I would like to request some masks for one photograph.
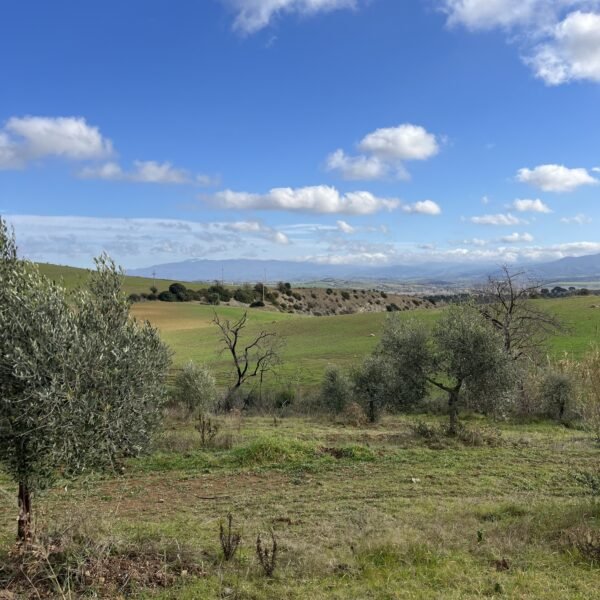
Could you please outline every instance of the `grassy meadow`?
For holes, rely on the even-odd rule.
[[[573,476],[598,467],[598,448],[587,434],[550,424],[501,425],[483,445],[468,445],[449,439],[437,442],[416,437],[410,426],[415,417],[390,417],[371,427],[350,427],[323,420],[223,417],[215,449],[202,449],[192,425],[170,420],[151,455],[127,463],[120,477],[93,478],[58,487],[36,501],[43,523],[53,531],[73,531],[83,548],[89,539],[110,556],[152,556],[164,573],[174,575],[169,583],[137,581],[135,569],[121,589],[103,597],[101,592],[115,574],[105,573],[99,582],[89,573],[88,597],[175,599],[179,600],[231,598],[249,600],[420,599],[517,598],[541,600],[598,598],[600,569],[580,553],[574,541],[600,524],[600,507]],[[0,479],[0,537],[3,549],[11,546],[15,528],[14,485]],[[256,534],[273,529],[279,547],[274,577],[265,577],[255,555]],[[230,563],[223,560],[219,542],[219,522],[229,514],[242,536],[240,551]],[[467,425],[486,429],[485,421],[473,418]]]
[[[324,317],[311,317],[262,309],[249,309],[248,335],[263,329],[275,331],[286,340],[283,365],[280,372],[284,379],[292,378],[301,385],[312,387],[319,383],[328,364],[347,366],[357,363],[376,346],[385,322],[386,313],[363,313]],[[133,305],[132,312],[137,318],[149,320],[159,328],[162,336],[174,351],[174,366],[180,366],[189,360],[206,363],[216,370],[220,382],[225,383],[230,358],[219,354],[217,328],[211,323],[215,309],[221,317],[233,319],[241,315],[244,309],[222,306],[214,307],[191,303],[146,302]],[[558,358],[566,352],[575,357],[581,356],[594,343],[600,343],[600,308],[592,308],[596,303],[600,306],[600,299],[592,296],[534,301],[557,316],[564,322],[565,331],[549,340],[547,351],[550,357]],[[404,318],[417,318],[433,323],[443,309],[415,310],[399,313]]]

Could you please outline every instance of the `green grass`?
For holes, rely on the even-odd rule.
[[[290,418],[278,421],[255,417],[238,420],[224,416],[221,435],[236,436],[232,449],[202,449],[189,424],[170,421],[153,455],[127,463],[124,475],[60,485],[36,501],[44,522],[60,529],[66,518],[83,514],[97,536],[143,546],[176,547],[178,553],[196,556],[204,576],[185,576],[169,589],[133,592],[131,597],[168,599],[229,598],[264,600],[280,598],[321,600],[332,599],[468,599],[483,598],[561,599],[598,597],[600,569],[576,552],[568,537],[579,528],[600,528],[600,504],[593,504],[573,474],[597,468],[599,451],[587,434],[548,423],[500,425],[502,444],[498,447],[468,447],[453,442],[443,450],[432,450],[412,434],[408,424],[416,417],[391,417],[372,427],[350,428],[319,420]],[[253,551],[257,533],[274,529],[279,545],[278,567],[273,580],[263,576]],[[217,525],[229,512],[243,535],[240,555],[229,564],[221,561]],[[4,548],[9,546],[15,527],[14,486],[4,479],[0,496],[0,539]],[[487,421],[480,418],[467,420],[468,427],[479,427]],[[187,447],[173,450],[170,442],[187,439]],[[505,560],[509,569],[497,567]]]
[[[359,363],[378,343],[387,313],[369,313],[324,317],[310,317],[265,310],[251,310],[247,333],[249,337],[262,329],[275,331],[286,340],[281,378],[285,381],[295,381],[304,386],[317,386],[328,363],[347,367]],[[164,339],[175,352],[174,362],[177,367],[189,360],[206,363],[216,370],[220,382],[224,383],[230,365],[228,357],[219,353],[219,345],[216,327],[211,324],[214,308],[197,304],[155,303],[142,303],[133,306],[133,314],[140,318],[146,318],[158,326]],[[596,297],[572,297],[574,298],[535,301],[539,306],[553,313],[565,323],[566,331],[549,339],[547,350],[550,356],[556,358],[567,352],[576,357],[583,355],[592,343],[600,343],[600,309],[590,308],[596,301]],[[417,318],[431,324],[438,318],[441,310],[417,310],[400,313],[402,318]],[[218,314],[225,318],[236,318],[242,314],[243,308],[217,307]]]

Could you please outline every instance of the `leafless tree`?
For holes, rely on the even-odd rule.
[[[548,337],[562,330],[563,326],[559,319],[536,305],[531,299],[537,295],[540,285],[529,278],[526,271],[511,271],[505,264],[501,269],[501,274],[497,276],[490,276],[482,291],[481,313],[502,335],[506,352],[515,360],[526,358],[534,360],[538,357]]]
[[[261,331],[246,342],[242,341],[242,333],[248,322],[248,316],[246,311],[238,320],[221,319],[215,311],[213,321],[220,331],[220,339],[223,345],[223,351],[230,353],[234,367],[234,382],[228,392],[223,404],[225,410],[230,409],[234,396],[244,383],[251,379],[258,377],[261,385],[266,374],[276,368],[281,362],[282,341],[275,332]]]

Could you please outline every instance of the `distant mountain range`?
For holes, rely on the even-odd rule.
[[[227,282],[254,282],[263,280],[301,282],[328,280],[351,280],[393,281],[447,285],[480,281],[498,269],[498,264],[491,263],[466,266],[462,264],[430,263],[415,265],[367,266],[347,265],[331,265],[309,262],[239,259],[219,260],[191,259],[184,261],[128,270],[129,275],[167,279],[175,281],[204,281],[223,280]],[[600,254],[577,257],[568,257],[552,262],[523,265],[533,276],[545,282],[570,281],[600,281]]]

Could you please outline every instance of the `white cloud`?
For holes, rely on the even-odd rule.
[[[277,231],[272,228],[257,221],[238,221],[236,222],[226,223],[222,225],[223,229],[234,232],[254,234],[262,234],[267,238],[278,244],[286,245],[290,243],[288,236],[284,233],[280,231]]]
[[[232,7],[236,13],[234,24],[234,29],[246,34],[254,33],[268,26],[275,17],[284,13],[294,13],[308,16],[323,12],[330,12],[335,10],[356,8],[358,0],[221,0]]]
[[[503,237],[502,237],[500,241],[506,243],[521,243],[526,242],[528,243],[533,242],[534,239],[532,235],[528,233],[521,233],[515,232],[511,234]]]
[[[600,81],[600,0],[439,0],[442,8],[448,16],[448,25],[461,25],[472,31],[499,29],[506,31],[511,42],[517,41],[521,48],[523,59],[533,70],[536,76],[542,79],[549,85],[556,85],[578,80]]]
[[[581,225],[588,224],[592,222],[592,218],[582,213],[580,213],[572,217],[564,217],[559,220],[565,224],[574,224]]]
[[[383,210],[393,210],[400,205],[399,200],[395,199],[380,198],[367,191],[359,191],[342,194],[336,189],[329,186],[322,185],[298,188],[274,188],[265,194],[260,194],[227,190],[216,193],[210,199],[216,204],[224,208],[243,210],[253,209],[260,210],[281,210],[329,214],[334,213],[361,214],[371,214]]]
[[[287,235],[282,232],[278,231],[274,232],[272,238],[275,243],[285,245],[289,245],[290,241]]]
[[[556,20],[560,9],[579,3],[581,0],[441,0],[442,10],[448,15],[448,25],[453,26],[461,25],[472,31],[483,31],[497,28],[506,29],[525,28],[530,29],[544,26]]]
[[[481,225],[504,226],[510,226],[522,224],[526,222],[508,213],[504,214],[490,214],[479,216],[471,217],[470,222]]]
[[[112,142],[101,134],[98,128],[87,124],[83,117],[43,117],[27,116],[10,118],[0,132],[0,168],[22,168],[31,160],[50,158],[60,158],[72,160],[90,160],[106,158],[113,153]]]
[[[481,199],[481,203],[485,205],[489,204],[490,200],[488,196],[486,195],[484,195]]]
[[[175,261],[181,261],[196,257],[210,259],[239,258],[251,248],[262,258],[272,257],[274,252],[284,252],[284,248],[294,248],[287,235],[268,225],[255,221],[241,222],[200,222],[185,220],[146,218],[116,218],[65,216],[11,215],[6,217],[9,223],[14,225],[19,243],[19,248],[23,255],[34,260],[90,267],[92,257],[106,251],[119,262],[129,268]]]
[[[551,213],[552,211],[542,200],[538,199],[516,199],[513,203],[513,208],[519,212]]]
[[[479,238],[471,238],[473,239],[463,240],[461,243],[465,245],[483,246],[487,245],[488,242],[486,240]]]
[[[402,209],[405,212],[413,214],[422,214],[434,216],[441,214],[441,209],[439,205],[435,202],[431,200],[424,200],[408,205],[403,206]]]
[[[339,172],[345,179],[356,180],[367,180],[382,179],[392,174],[399,179],[409,179],[410,177],[403,163],[412,160],[426,160],[434,156],[439,152],[440,147],[437,137],[421,126],[410,124],[403,124],[398,126],[378,129],[366,135],[358,144],[358,149],[363,153],[356,156],[347,155],[342,149],[338,149],[326,158],[326,170]]]
[[[165,184],[191,184],[196,182],[200,185],[214,185],[216,182],[206,175],[197,175],[194,179],[187,170],[174,167],[170,162],[144,161],[133,161],[133,168],[129,171],[125,171],[118,163],[110,162],[95,166],[85,167],[79,171],[79,177],[86,179],[100,179],[114,181],[122,181]]]
[[[384,178],[389,174],[389,166],[379,158],[375,156],[348,156],[342,149],[338,149],[327,157],[326,162],[326,168],[330,171],[338,171],[344,179],[351,180],[372,180]]]
[[[535,167],[534,169],[524,168],[518,170],[517,179],[522,182],[527,183],[544,191],[551,192],[570,192],[581,186],[599,183],[597,179],[593,178],[585,168],[568,168],[563,165],[551,164],[546,164]]]
[[[553,27],[549,40],[536,46],[529,61],[538,77],[542,79],[549,85],[557,85],[576,80],[588,80],[600,83],[600,14],[576,11],[570,14],[563,20]]]
[[[345,221],[341,220],[338,220],[337,223],[338,229],[344,233],[348,234],[352,234],[356,232],[356,229]]]
[[[422,127],[410,124],[404,124],[396,127],[378,129],[364,137],[359,144],[359,149],[364,152],[370,153],[381,158],[403,160],[425,160],[439,153],[439,146],[435,135],[428,132]]]

